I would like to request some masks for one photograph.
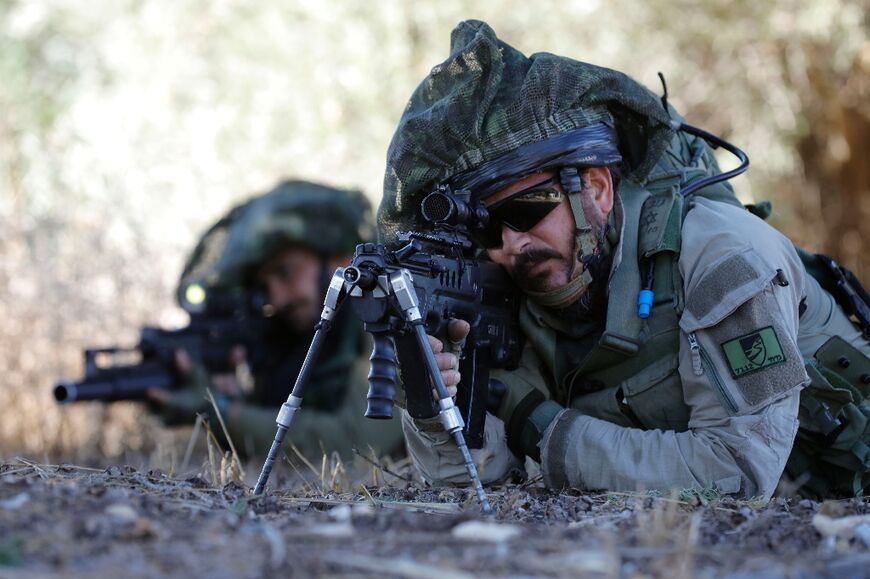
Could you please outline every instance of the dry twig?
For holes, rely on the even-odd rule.
[[[461,505],[454,503],[435,503],[378,501],[379,507],[386,509],[421,511],[433,514],[453,515],[462,512]],[[310,498],[288,497],[281,497],[281,501],[289,504],[306,506],[311,504],[315,504],[331,506],[336,505],[353,505],[362,503],[358,500],[350,499]]]
[[[232,462],[230,466],[233,471],[233,477],[238,482],[243,483],[245,478],[244,470],[233,442],[217,404],[215,399],[210,389],[206,388],[207,395],[230,448],[232,455]]]
[[[285,452],[283,456],[284,461],[287,462],[299,478],[301,482],[304,492],[308,493],[313,492],[323,493],[322,489],[318,486],[316,481],[309,482],[298,468],[296,464],[291,461]]]
[[[360,484],[360,488],[363,494],[374,507],[378,507],[379,503],[371,494],[364,484]]]
[[[192,433],[184,454],[180,471],[183,473],[187,471],[192,454],[195,446],[195,442],[199,435],[200,431],[202,428],[202,418],[198,413],[196,419]]]
[[[369,458],[364,455],[355,447],[352,450],[355,454],[373,466],[394,477],[407,482],[413,482],[413,480],[409,478],[394,472],[385,466],[374,460]]]
[[[350,554],[345,552],[331,554],[328,559],[338,564],[382,575],[387,568],[390,574],[402,577],[430,579],[440,579],[444,577],[450,577],[458,579],[473,579],[476,575],[452,568],[437,567],[410,560],[393,558],[386,560],[382,558]]]

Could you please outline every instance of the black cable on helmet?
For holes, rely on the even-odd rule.
[[[680,194],[685,197],[709,185],[731,179],[745,172],[749,165],[749,158],[741,149],[719,137],[701,129],[672,119],[670,123],[673,130],[685,132],[704,139],[714,149],[721,147],[735,155],[741,161],[741,165],[732,170],[707,177],[689,185],[680,190]],[[668,89],[663,73],[657,72],[664,90],[661,99],[662,106],[670,118],[670,111],[668,105]],[[690,164],[694,164],[695,157]]]
[[[720,147],[735,155],[741,161],[741,165],[736,168],[729,171],[710,176],[695,182],[681,189],[680,194],[683,196],[688,196],[696,191],[715,183],[731,179],[745,172],[749,166],[749,161],[748,157],[741,149],[719,137],[701,129],[684,123],[679,123],[673,120],[671,123],[673,128],[696,136],[701,138],[708,142],[714,149]]]

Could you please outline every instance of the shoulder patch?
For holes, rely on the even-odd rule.
[[[777,364],[786,362],[786,358],[775,330],[771,325],[720,344],[723,351],[733,377],[738,378]]]
[[[753,411],[763,405],[806,383],[807,377],[803,359],[794,341],[789,335],[785,322],[772,293],[762,292],[740,306],[731,314],[714,326],[703,330],[698,336],[705,336],[711,349],[717,347],[716,359],[729,390],[733,388],[745,404],[738,401],[739,413]]]

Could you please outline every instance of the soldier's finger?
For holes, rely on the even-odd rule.
[[[454,343],[461,343],[466,338],[470,331],[470,324],[464,320],[457,319],[449,321],[447,334],[450,341]]]
[[[216,391],[222,394],[232,396],[240,394],[240,388],[236,379],[235,376],[226,374],[221,374],[212,376],[212,383]]]
[[[458,390],[458,386],[448,386],[446,387],[449,397],[454,398],[456,397]],[[436,389],[432,390],[433,397],[437,400],[439,397]]]
[[[430,346],[435,354],[441,353],[443,349],[443,345],[441,341],[431,335],[427,335],[429,342]]]
[[[182,375],[187,375],[191,373],[193,366],[193,362],[187,351],[183,349],[178,349],[174,351],[174,356],[176,367]]]
[[[458,359],[456,355],[449,353],[441,353],[436,355],[436,361],[437,361],[439,370],[445,371],[448,370],[455,370],[458,365]]]
[[[148,388],[146,391],[146,395],[148,399],[159,404],[164,405],[168,404],[170,400],[171,396],[170,392],[166,390],[158,388]]]
[[[442,379],[446,387],[457,386],[461,378],[460,374],[457,370],[449,369],[441,372]]]
[[[244,363],[246,359],[246,348],[241,345],[235,345],[230,351],[229,359],[229,363],[231,368],[235,368],[240,365]]]

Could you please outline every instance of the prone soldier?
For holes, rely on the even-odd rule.
[[[453,30],[449,59],[434,68],[412,95],[390,145],[378,221],[383,242],[395,245],[399,231],[426,229],[416,212],[422,198],[436,190],[460,191],[489,213],[474,234],[479,248],[506,270],[523,293],[519,322],[526,340],[519,369],[494,373],[508,388],[487,422],[485,446],[475,452],[483,482],[499,481],[529,458],[539,463],[547,486],[631,491],[705,487],[741,497],[770,497],[785,473],[806,495],[860,494],[866,485],[870,456],[867,396],[870,371],[866,293],[849,273],[830,260],[803,252],[737,201],[705,140],[722,141],[686,125],[667,101],[621,73],[552,54],[524,55],[499,39],[487,24],[468,20]],[[423,478],[432,483],[461,483],[467,480],[460,457],[438,421],[402,414],[408,451]],[[444,382],[454,394],[462,385],[456,356],[432,338]],[[453,339],[461,339],[468,326],[454,322]]]

